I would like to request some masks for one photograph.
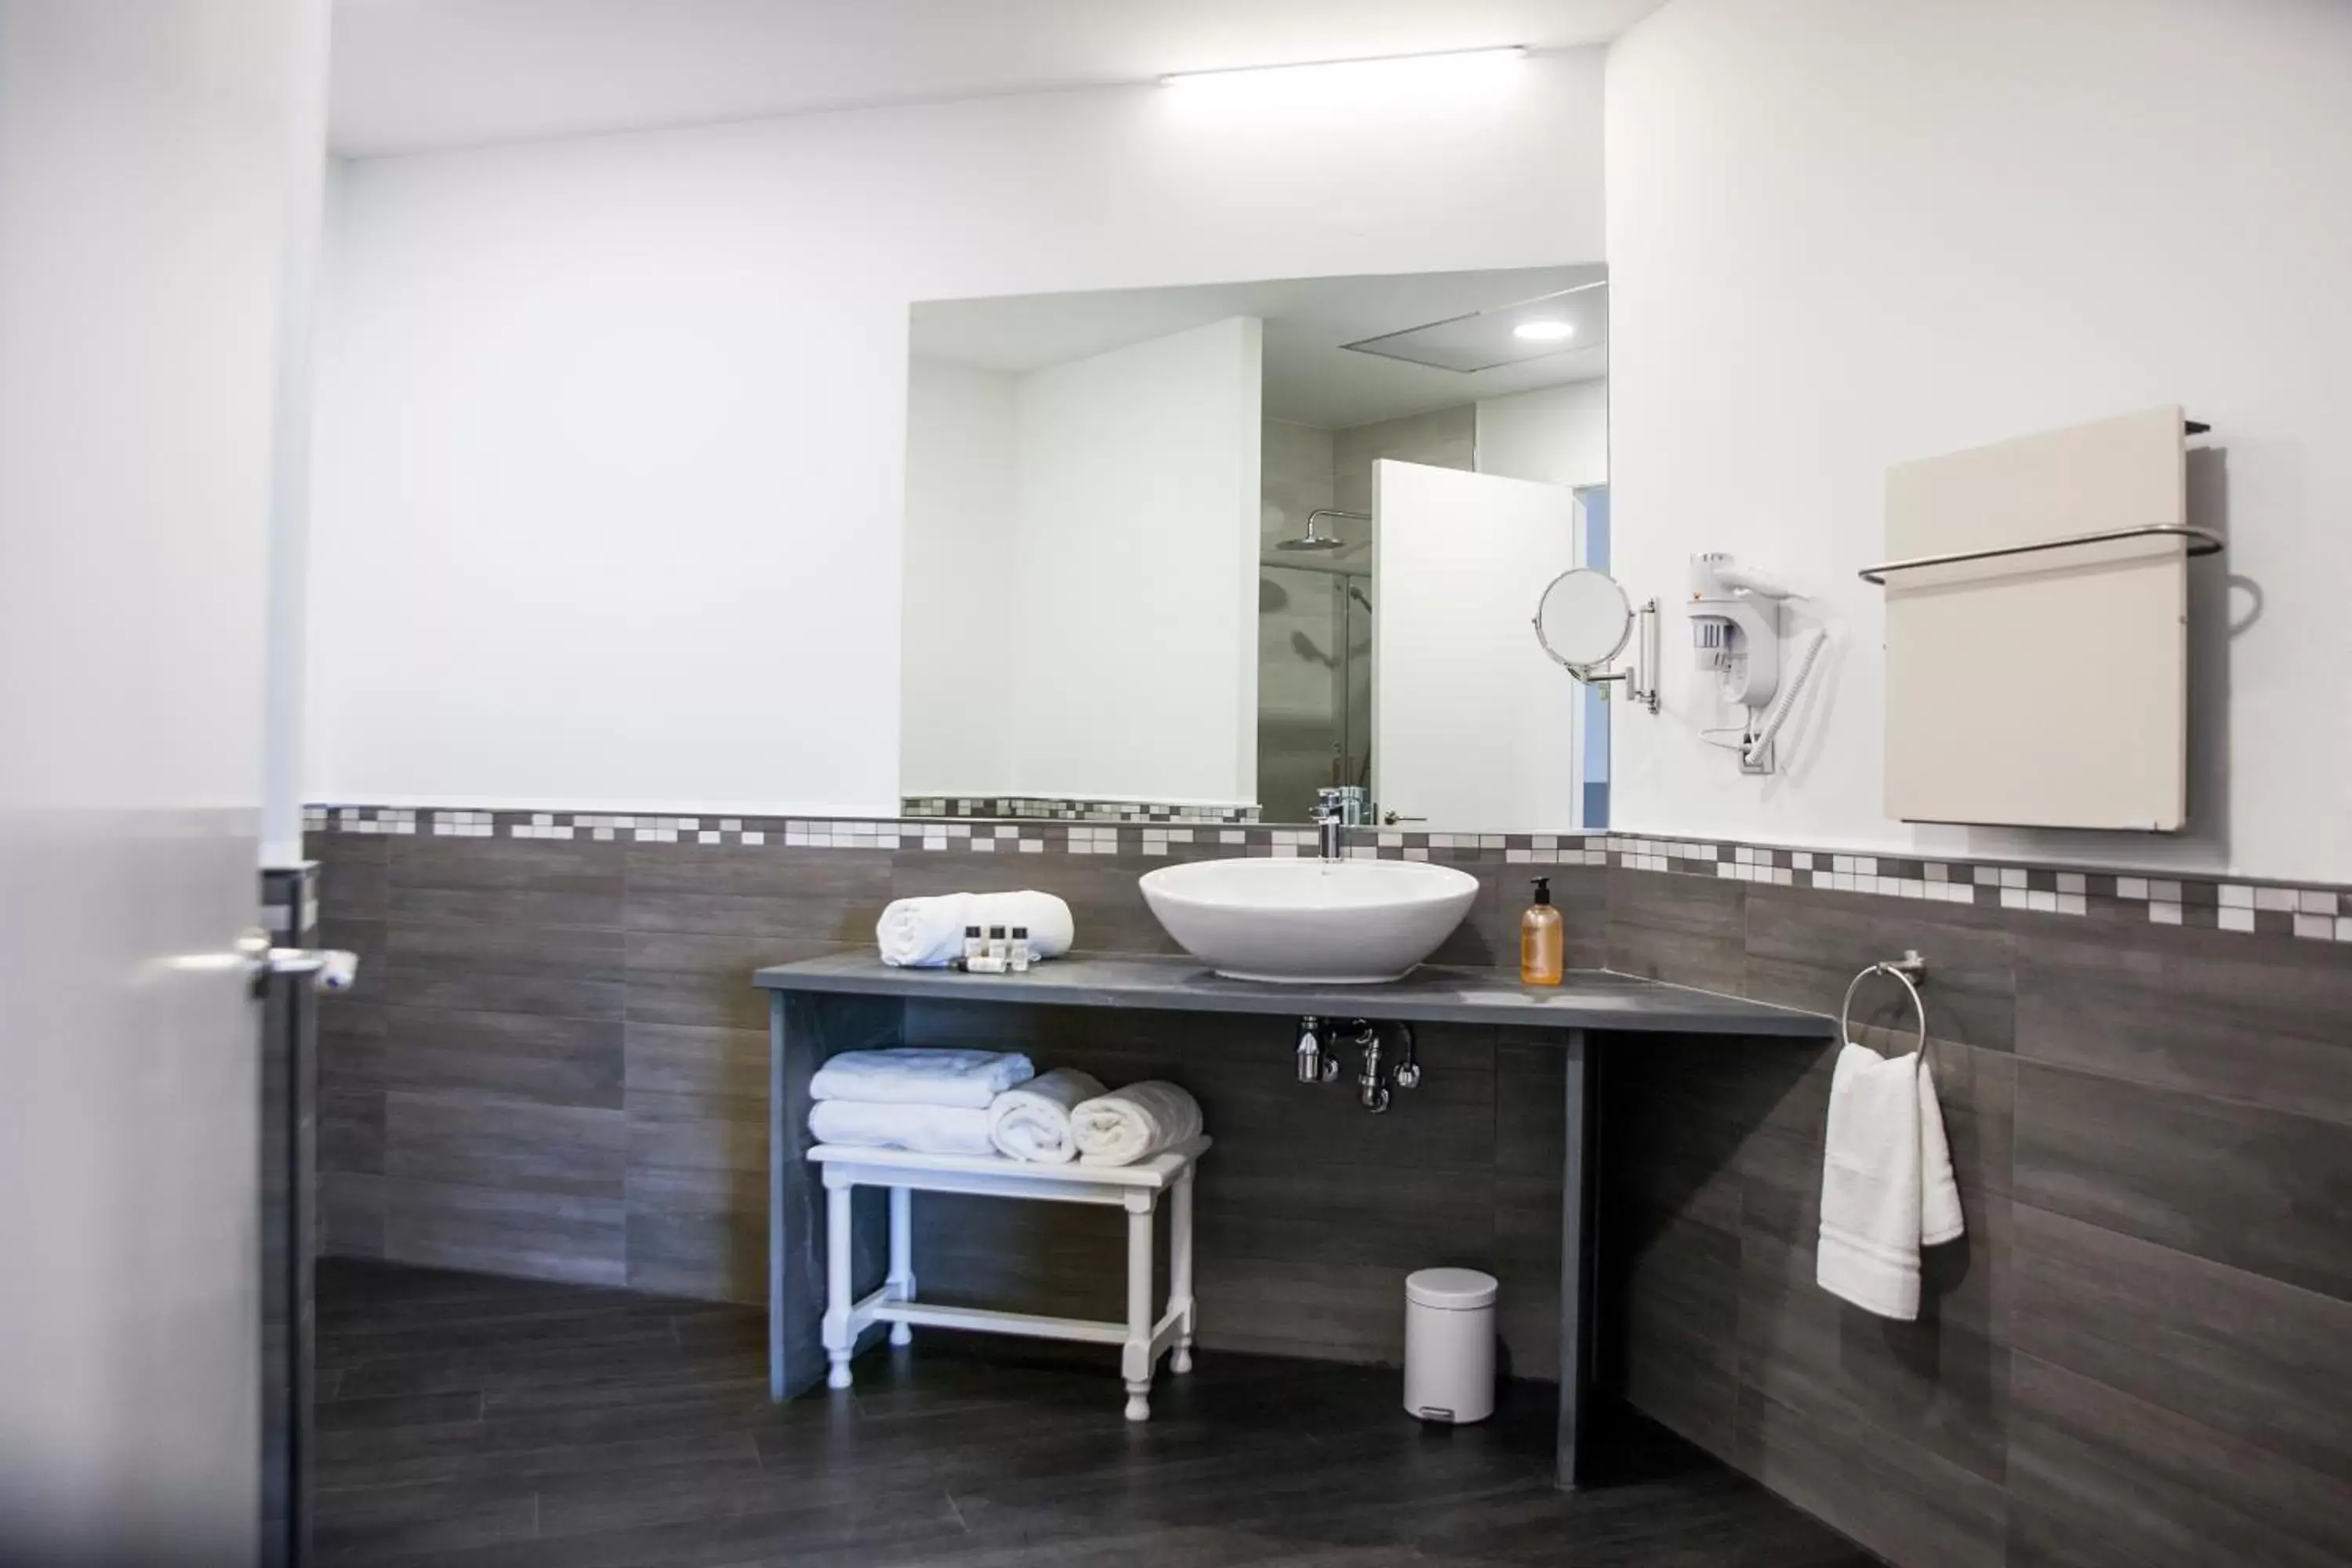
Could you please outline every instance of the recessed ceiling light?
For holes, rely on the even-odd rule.
[[[1369,71],[1384,75],[1429,68],[1446,68],[1523,59],[1528,52],[1526,46],[1515,45],[1497,47],[1473,48],[1406,55],[1333,59],[1170,73],[1159,78],[1165,86],[1185,86],[1238,80],[1290,80],[1307,76],[1328,76]]]
[[[1571,337],[1575,331],[1574,325],[1568,321],[1554,319],[1538,319],[1519,323],[1513,328],[1514,335],[1520,339],[1536,342],[1559,342]]]

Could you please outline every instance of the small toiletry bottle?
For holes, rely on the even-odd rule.
[[[982,928],[974,923],[964,928],[961,957],[958,967],[970,970],[973,960],[981,956],[984,950],[982,935]]]
[[[992,925],[987,928],[985,952],[989,973],[1003,973],[1009,970],[1009,941],[1004,925]]]
[[[1522,916],[1520,968],[1522,983],[1528,985],[1557,986],[1564,980],[1564,927],[1561,913],[1552,906],[1548,877],[1534,879],[1534,901]]]
[[[1015,924],[1011,931],[1011,941],[1008,958],[1010,969],[1014,973],[1026,973],[1032,962],[1028,927]]]

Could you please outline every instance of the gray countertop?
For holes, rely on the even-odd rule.
[[[1150,1010],[1317,1016],[1398,1021],[1479,1023],[1517,1027],[1761,1035],[1828,1038],[1834,1035],[1834,1021],[1819,1015],[1602,971],[1571,971],[1557,988],[1525,988],[1508,972],[1423,966],[1404,980],[1372,985],[1276,984],[1220,977],[1190,958],[1074,954],[1039,963],[1024,974],[993,975],[890,968],[862,949],[760,969],[753,984],[775,991]]]

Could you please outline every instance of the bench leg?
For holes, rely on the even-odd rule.
[[[827,1305],[823,1322],[822,1339],[830,1362],[828,1387],[837,1390],[848,1389],[853,1383],[849,1363],[853,1345],[848,1321],[852,1306],[852,1187],[845,1185],[828,1185],[827,1254]]]
[[[1170,1355],[1171,1373],[1182,1374],[1192,1371],[1195,1322],[1193,1268],[1194,1194],[1192,1168],[1188,1166],[1179,1178],[1172,1194],[1171,1230],[1171,1308],[1181,1313],[1179,1333]]]
[[[889,1188],[889,1270],[887,1281],[889,1300],[908,1302],[916,1299],[916,1282],[911,1261],[911,1191],[904,1186]],[[888,1342],[895,1346],[908,1346],[912,1341],[911,1326],[903,1322],[891,1325]]]
[[[1122,1368],[1128,1396],[1124,1415],[1131,1423],[1149,1420],[1152,1369],[1153,1194],[1131,1191],[1125,1197],[1128,1217],[1128,1335],[1122,1348]]]

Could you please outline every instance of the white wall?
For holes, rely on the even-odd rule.
[[[1476,404],[1476,464],[1479,472],[1577,488],[1608,483],[1608,382],[1598,378],[1481,401]]]
[[[1241,805],[1255,802],[1256,635],[1262,322],[1239,317],[1021,376],[1017,388],[1019,438],[1015,637],[1020,649],[999,714],[1016,731],[1014,772],[1024,794]]]
[[[2311,0],[1953,0],[1888,6],[1873,0],[1675,0],[1612,49],[1607,117],[1615,563],[1633,591],[1678,596],[1691,552],[1727,548],[1811,591],[1843,640],[1823,699],[1771,780],[1747,779],[1694,732],[1719,720],[1687,658],[1666,659],[1664,716],[1618,721],[1620,823],[1638,830],[1871,847],[1922,845],[2352,881],[2352,727],[2343,723],[2342,672],[2352,664],[2352,7]],[[2186,838],[1910,828],[1881,815],[1881,601],[1853,574],[1881,554],[1884,472],[1890,462],[2176,401],[2211,425],[2219,455],[2192,469],[2192,519],[2226,527],[2228,555],[2192,569],[2192,819]]]
[[[1587,262],[1601,256],[1599,52],[1535,56],[1513,80],[1462,97],[1351,104],[1126,87],[362,162],[349,168],[331,257],[335,356],[328,363],[313,554],[310,795],[320,799],[881,811],[898,795],[900,531],[908,301],[919,299],[1278,277]]]
[[[1013,375],[919,359],[910,365],[907,437],[901,762],[902,790],[911,795],[1010,793],[1017,788],[1008,704],[976,697],[974,677],[987,661],[1012,658],[1013,650],[1018,425]]]

